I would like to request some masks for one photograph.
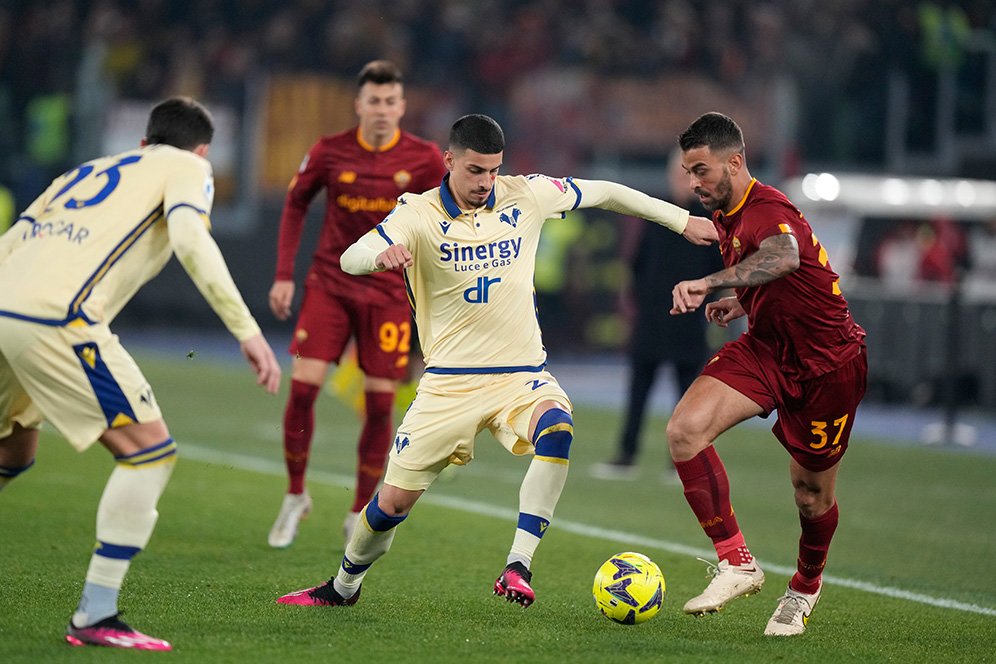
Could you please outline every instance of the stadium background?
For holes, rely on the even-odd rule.
[[[992,418],[996,408],[996,198],[986,180],[996,178],[996,13],[991,2],[740,1],[535,0],[531,2],[432,0],[326,2],[113,0],[35,2],[6,0],[0,4],[0,228],[5,228],[53,176],[90,157],[136,144],[150,103],[172,94],[189,94],[208,104],[220,125],[212,150],[218,190],[213,229],[250,306],[274,337],[287,333],[266,310],[266,294],[272,279],[277,225],[285,186],[314,138],[352,124],[353,77],[363,63],[382,56],[397,61],[405,71],[408,108],[404,128],[443,144],[451,120],[467,112],[486,112],[502,122],[508,136],[505,171],[612,179],[664,196],[664,163],[677,133],[702,111],[720,110],[736,117],[746,132],[752,173],[790,192],[824,240],[860,323],[870,331],[871,400],[926,408],[956,404]],[[626,339],[625,322],[617,312],[617,293],[627,267],[619,259],[620,220],[587,210],[556,229],[547,227],[536,280],[548,349],[554,354],[591,358],[618,357]],[[221,329],[175,262],[120,315],[121,325],[175,325]],[[831,201],[807,184],[806,173],[834,173]],[[886,207],[861,203],[847,176],[869,174],[862,187]],[[309,230],[316,231],[322,205],[315,200]],[[299,274],[311,252],[305,245],[299,255]]]

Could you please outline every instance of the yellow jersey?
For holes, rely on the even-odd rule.
[[[439,187],[420,194],[404,194],[387,218],[343,255],[342,266],[353,274],[379,270],[372,258],[392,244],[403,244],[411,253],[415,264],[405,270],[405,282],[416,321],[428,373],[448,374],[541,371],[547,362],[537,315],[533,285],[535,261],[541,228],[548,219],[562,219],[566,211],[586,207],[602,207],[643,217],[682,229],[687,221],[687,211],[615,183],[534,175],[526,176],[498,176],[488,201],[477,210],[461,211],[450,192],[447,179]]]
[[[162,270],[174,250],[209,302],[240,341],[259,331],[234,285],[209,233],[214,181],[209,161],[191,152],[164,145],[153,145],[89,161],[57,178],[28,208],[0,240],[0,315],[48,325],[109,323],[142,286]],[[178,247],[198,243],[200,248],[181,251]]]

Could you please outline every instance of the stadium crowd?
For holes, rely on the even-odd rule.
[[[884,77],[890,69],[927,70],[960,60],[970,36],[996,28],[996,12],[987,0],[909,2],[892,0],[869,4],[858,0],[769,0],[765,2],[665,0],[533,0],[529,1],[395,0],[278,3],[272,0],[213,0],[185,1],[55,0],[46,3],[12,0],[0,8],[0,181],[12,190],[17,208],[25,205],[54,171],[99,152],[100,110],[116,98],[155,100],[176,92],[239,107],[249,83],[260,73],[316,72],[349,78],[365,62],[382,56],[400,64],[410,85],[443,91],[457,106],[491,114],[504,123],[528,125],[528,109],[514,110],[513,87],[523,71],[582,69],[607,81],[677,74],[705,79],[743,91],[782,75],[799,82],[801,119],[797,140],[811,159],[875,159],[877,141],[861,141],[879,131],[884,107]],[[551,90],[538,85],[532,93],[541,100]],[[829,132],[824,118],[837,117]]]

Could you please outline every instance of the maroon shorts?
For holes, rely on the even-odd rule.
[[[805,469],[816,472],[826,470],[838,462],[846,450],[857,407],[865,393],[867,372],[867,353],[863,346],[857,355],[829,373],[804,381],[795,381],[784,377],[778,362],[766,348],[746,336],[725,345],[701,373],[716,378],[749,398],[763,408],[765,417],[777,408],[778,415],[772,431],[796,462]]]
[[[334,363],[338,363],[351,336],[355,338],[359,367],[366,376],[399,380],[406,376],[412,331],[410,306],[406,303],[384,306],[375,306],[354,300],[331,295],[321,288],[305,286],[301,310],[289,349],[292,355]]]

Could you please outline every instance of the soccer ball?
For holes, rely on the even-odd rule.
[[[632,552],[623,552],[612,556],[597,571],[594,579],[593,594],[596,606],[604,616],[615,622],[623,624],[636,624],[648,621],[660,611],[665,593],[665,579],[658,565],[643,554]]]

